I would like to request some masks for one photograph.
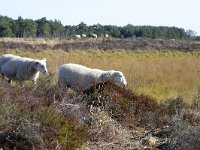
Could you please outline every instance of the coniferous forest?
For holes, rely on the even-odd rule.
[[[136,26],[129,24],[125,26],[107,25],[96,24],[94,25],[88,25],[83,22],[77,25],[63,25],[60,20],[54,19],[56,20],[48,20],[44,17],[40,19],[35,20],[31,19],[26,19],[19,17],[16,19],[8,18],[10,17],[0,15],[0,37],[8,37],[33,38],[65,38],[69,39],[75,37],[75,35],[80,35],[85,34],[88,38],[92,33],[97,34],[98,37],[104,37],[107,33],[110,37],[117,38],[134,38],[143,37],[155,39],[159,38],[168,39],[190,39],[193,35],[194,31],[190,30],[185,31],[185,29],[176,27],[160,26],[147,26],[149,25],[141,26]]]

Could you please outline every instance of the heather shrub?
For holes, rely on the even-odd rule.
[[[25,87],[21,87],[16,83],[10,85],[4,80],[0,80],[1,85],[0,90],[0,144],[2,148],[13,149],[75,149],[80,148],[87,143],[94,142],[98,145],[99,141],[102,145],[106,143],[119,143],[125,147],[138,147],[141,149],[147,147],[165,149],[181,148],[198,149],[199,142],[197,129],[199,129],[200,117],[197,104],[200,102],[195,101],[190,105],[186,103],[183,99],[179,97],[163,101],[159,103],[157,100],[150,96],[142,94],[138,94],[128,89],[115,84],[112,82],[100,83],[83,93],[77,92],[59,87],[56,82],[54,73],[49,75],[40,77],[37,85],[33,85],[29,82],[25,83]],[[108,145],[103,147],[110,147]],[[117,149],[120,147],[114,147]]]
[[[184,109],[178,116],[178,114],[173,117],[173,122],[172,131],[170,137],[170,144],[173,145],[174,149],[183,150],[193,150],[200,149],[200,135],[199,131],[200,129],[200,125],[199,118],[200,120],[199,110]]]
[[[1,133],[0,134],[0,144],[2,148],[7,149],[45,149],[46,147],[43,140],[43,136],[40,132],[39,123],[30,118],[29,114],[24,113],[19,110],[16,106],[10,103],[4,102],[6,101],[1,101],[0,107],[1,111],[0,119],[1,117],[0,129]]]
[[[87,141],[87,128],[82,125],[77,125],[77,120],[68,118],[58,112],[60,111],[55,107],[54,102],[56,100],[60,101],[62,92],[62,90],[58,89],[57,85],[53,84],[50,81],[51,75],[46,78],[41,80],[41,81],[36,87],[32,87],[27,84],[23,88],[16,84],[10,85],[4,80],[0,80],[1,87],[0,88],[0,95],[1,99],[0,104],[0,132],[0,144],[2,148],[9,149],[55,149],[59,147],[61,149],[75,149],[80,146]]]

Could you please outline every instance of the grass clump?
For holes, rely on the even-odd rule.
[[[81,127],[83,128],[79,128],[75,127],[75,126],[74,122],[69,120],[69,121],[61,126],[58,133],[58,140],[63,150],[64,149],[70,149],[68,150],[75,149],[81,147],[82,144],[86,142],[87,142],[88,136],[87,128]]]
[[[87,141],[87,128],[83,126],[77,126],[77,124],[75,120],[65,118],[53,109],[47,107],[42,109],[38,112],[37,117],[38,120],[41,124],[41,130],[46,134],[45,137],[45,141],[46,145],[48,145],[52,146],[51,143],[52,142],[57,142],[57,147],[61,148],[62,149],[75,149],[80,147],[83,143]]]

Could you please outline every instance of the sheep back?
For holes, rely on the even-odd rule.
[[[28,58],[18,57],[20,56],[13,58],[6,62],[6,64],[5,62],[1,68],[3,74],[7,76],[6,77],[12,80],[29,80],[31,79],[36,80],[39,75],[39,73],[38,71],[34,69],[35,60],[30,58]]]
[[[11,59],[18,57],[19,56],[16,56],[12,54],[3,54],[5,55],[1,55],[0,58],[0,71],[1,73],[1,68],[3,65],[5,63]]]
[[[81,65],[75,64],[64,64],[60,66],[58,70],[58,81],[61,85],[71,87],[72,89],[79,90],[85,90],[89,88],[91,86],[97,82],[102,73],[106,72],[105,71],[97,69],[92,69]]]

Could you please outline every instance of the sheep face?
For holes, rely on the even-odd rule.
[[[44,59],[37,61],[36,60],[35,66],[36,70],[37,70],[44,74],[47,74],[48,72],[46,65],[46,60],[44,57]]]
[[[102,81],[113,80],[114,82],[124,86],[128,85],[127,84],[126,80],[122,72],[118,71],[112,71],[114,70],[110,71],[106,73],[102,74],[101,79]]]
[[[127,84],[126,80],[122,72],[118,71],[114,71],[113,73],[112,71],[110,78],[111,76],[111,79],[115,80],[113,81],[121,85],[126,86]]]

